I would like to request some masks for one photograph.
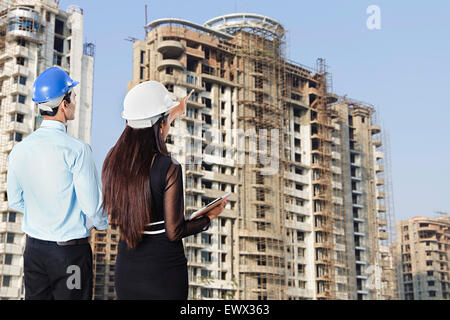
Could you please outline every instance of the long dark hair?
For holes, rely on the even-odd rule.
[[[149,179],[152,160],[158,153],[168,155],[166,144],[163,140],[160,131],[162,124],[167,124],[167,116],[161,118],[152,128],[136,129],[127,126],[116,144],[109,152],[105,159],[102,170],[103,200],[103,211],[108,213],[112,226],[118,226],[122,236],[129,248],[135,248],[142,239],[142,234],[147,224],[151,223],[150,216],[152,205],[152,199]]]

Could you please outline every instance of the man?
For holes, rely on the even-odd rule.
[[[44,119],[40,127],[21,142],[14,147],[8,158],[7,189],[9,207],[24,213],[22,229],[28,235],[24,254],[25,300],[76,299],[90,300],[92,296],[92,253],[89,240],[91,226],[103,231],[108,225],[107,215],[103,215],[101,204],[101,185],[94,162],[90,146],[66,133],[66,122],[74,119],[76,96],[73,88],[80,83],[71,79],[68,74],[59,68],[53,67],[43,72],[35,81],[33,101],[37,102]]]

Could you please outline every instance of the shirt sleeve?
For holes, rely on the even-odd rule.
[[[23,190],[18,180],[13,168],[10,164],[10,157],[8,157],[7,183],[7,188],[8,206],[12,209],[24,213],[25,207],[23,196]]]
[[[87,217],[95,228],[98,230],[105,230],[108,226],[108,218],[106,214],[103,214],[102,205],[102,201],[101,184],[95,164],[90,146],[86,144],[84,144],[82,149],[72,168],[74,186],[76,195],[82,211]]]
[[[166,180],[166,187],[164,193],[164,211],[166,228],[166,232],[170,241],[175,242],[192,235],[197,234],[208,229],[210,224],[210,219],[206,215],[193,221],[185,220],[184,211],[184,196],[183,191],[182,168],[180,164],[171,164],[167,173]]]

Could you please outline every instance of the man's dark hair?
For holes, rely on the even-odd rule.
[[[48,116],[55,117],[59,109],[59,106],[52,109],[52,112],[48,111],[46,111],[40,110],[40,112],[41,116]],[[63,102],[64,100],[67,101],[69,103],[71,103],[71,90],[64,95]]]

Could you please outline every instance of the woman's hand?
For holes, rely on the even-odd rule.
[[[223,199],[218,206],[217,206],[211,210],[206,214],[209,218],[211,222],[216,218],[222,213],[229,199]]]
[[[187,114],[186,113],[186,109],[188,98],[187,96],[177,101],[181,103],[179,105],[171,110],[169,117],[169,124],[170,126],[177,117]]]

